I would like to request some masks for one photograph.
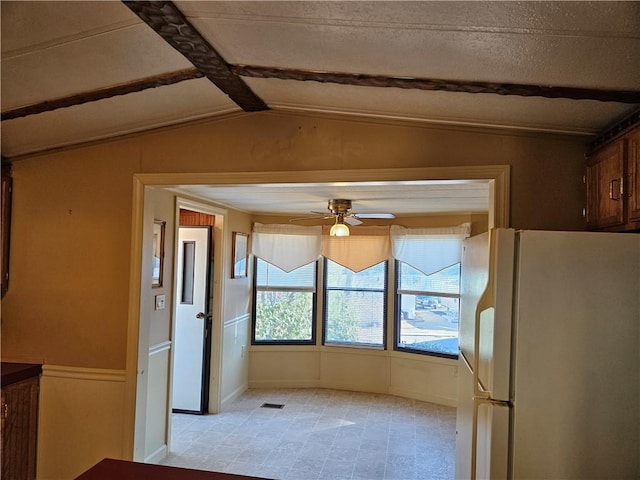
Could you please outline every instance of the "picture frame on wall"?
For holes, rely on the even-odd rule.
[[[165,236],[166,221],[155,220],[153,227],[153,236],[152,279],[152,287],[157,288],[162,287],[163,283],[164,258]]]
[[[248,253],[248,234],[239,232],[233,232],[232,247],[232,261],[231,278],[241,278],[247,276],[248,260],[247,261]]]

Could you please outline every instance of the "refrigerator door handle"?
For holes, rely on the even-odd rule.
[[[477,304],[475,314],[474,343],[474,352],[472,373],[474,386],[473,403],[472,437],[471,456],[471,479],[476,480],[477,474],[478,418],[479,406],[482,404],[490,404],[498,406],[509,406],[509,402],[491,398],[491,392],[484,387],[479,378],[479,367],[481,314],[485,311],[491,308],[495,308],[495,296],[494,292],[495,274],[494,270],[495,264],[495,240],[494,231],[491,231],[489,242],[489,270],[488,274],[487,285]]]

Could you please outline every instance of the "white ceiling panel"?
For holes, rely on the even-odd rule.
[[[1,13],[2,41],[1,50],[3,58],[13,57],[38,49],[44,49],[121,29],[133,25],[142,23],[141,20],[119,2],[103,2],[98,6],[95,1],[5,1],[0,4]]]
[[[501,1],[354,1],[179,1],[175,2],[183,13],[191,18],[250,19],[266,22],[293,23],[297,22],[342,25],[360,25],[377,23],[388,28],[395,28],[399,25],[412,26],[419,28],[459,30],[517,31],[557,33],[578,32],[601,32],[610,36],[637,35],[639,5],[635,2],[579,2],[579,5],[556,1],[544,2],[509,2],[508,6]]]
[[[487,182],[477,181],[417,181],[415,182],[357,182],[297,184],[283,184],[207,186],[185,186],[175,189],[181,193],[207,199],[252,213],[268,215],[313,216],[312,212],[329,213],[327,206],[329,199],[344,198],[352,200],[353,212],[362,214],[371,213],[392,213],[398,216],[407,216],[440,213],[483,213],[488,211],[489,199],[489,186]]]
[[[2,109],[14,108],[91,90],[128,82],[171,71],[192,68],[191,64],[180,54],[166,44],[159,43],[157,34],[152,31],[144,23],[96,36],[79,41],[67,43],[5,59],[2,59]]]
[[[498,95],[483,95],[388,88],[348,86],[304,81],[257,79],[246,79],[250,87],[274,109],[309,110],[323,112],[350,112],[355,115],[360,115],[463,125],[488,126],[582,134],[594,134],[607,125],[608,119],[622,115],[628,107],[615,103],[607,103],[587,100],[545,99],[526,97],[509,97]]]
[[[640,17],[640,9],[631,2],[606,21],[600,21],[611,12],[610,6],[591,3],[576,7],[575,3],[544,4],[539,8],[517,4],[513,9],[505,8],[504,2],[473,2],[460,5],[455,2],[372,2],[305,2],[289,2],[284,6],[277,2],[251,3],[251,7],[220,2],[197,4],[186,2],[182,6],[188,14],[193,6],[191,22],[208,38],[230,63],[310,70],[448,79],[589,87],[637,88],[640,75],[639,21],[630,20],[625,14]]]
[[[196,79],[165,87],[146,90],[141,92],[113,98],[2,122],[2,153],[10,156],[15,153],[32,152],[47,147],[58,147],[86,141],[95,140],[178,123],[187,119],[192,120],[239,110],[240,109],[206,79]]]

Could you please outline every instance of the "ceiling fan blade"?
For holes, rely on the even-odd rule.
[[[395,215],[390,213],[357,213],[359,214],[355,214],[358,218],[379,219],[391,219],[395,218]]]
[[[327,219],[334,218],[331,215],[327,216],[323,214],[318,215],[301,217],[293,218],[289,220],[289,222],[293,222],[307,220],[312,220]]]
[[[364,223],[357,218],[358,217],[352,216],[348,216],[344,217],[344,223],[354,226],[356,226],[361,224]]]

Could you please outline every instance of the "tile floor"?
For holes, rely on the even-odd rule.
[[[288,480],[379,480],[386,479],[415,480],[419,479],[442,480],[454,479],[455,425],[455,408],[387,395],[322,389],[290,389],[264,390],[250,389],[219,414],[202,416],[174,414],[172,422],[172,443],[170,455],[161,463],[168,465]],[[262,403],[285,404],[283,409],[261,408]]]

